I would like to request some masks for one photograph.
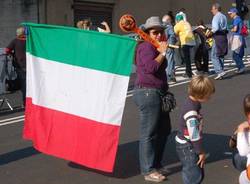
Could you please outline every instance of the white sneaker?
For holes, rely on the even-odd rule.
[[[222,78],[220,74],[219,74],[213,79],[217,80],[221,80]]]
[[[226,75],[226,73],[224,72],[220,73],[213,79],[218,80],[222,80],[224,78],[222,77]]]
[[[226,72],[222,71],[224,72],[220,73],[221,77],[225,76],[226,74]]]

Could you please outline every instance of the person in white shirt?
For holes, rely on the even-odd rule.
[[[239,163],[240,161],[242,166],[242,164],[244,164],[245,170],[242,171],[239,178],[239,183],[242,184],[250,184],[250,94],[248,94],[244,99],[243,103],[245,115],[247,120],[239,125],[237,131],[237,148],[239,153],[238,160],[235,160],[235,162],[239,162],[237,164],[240,165]]]

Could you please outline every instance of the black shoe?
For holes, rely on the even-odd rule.
[[[237,74],[244,74],[245,72],[245,68],[243,68],[234,72]]]

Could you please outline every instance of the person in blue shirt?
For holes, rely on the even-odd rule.
[[[216,3],[212,5],[212,7],[211,11],[214,16],[212,22],[212,30],[213,44],[211,52],[211,58],[214,68],[215,71],[217,75],[215,78],[216,80],[223,79],[224,75],[226,74],[224,71],[224,57],[227,53],[228,51],[228,47],[227,32],[228,34],[227,27],[227,19],[225,15],[221,13],[221,8],[220,4]]]
[[[165,27],[165,33],[168,43],[174,45],[176,44],[176,37],[175,35],[173,26],[174,22],[174,17],[172,13],[170,11],[169,13],[164,16],[163,16],[162,20],[163,24]],[[168,82],[171,83],[176,83],[175,72],[175,62],[174,58],[175,50],[170,48],[167,50],[166,57],[168,64],[166,71],[168,78]]]
[[[231,8],[228,13],[229,15],[233,20],[232,24],[233,26],[231,30],[232,34],[231,42],[231,49],[233,52],[232,57],[236,64],[238,70],[236,72],[237,74],[241,74],[244,73],[245,69],[245,64],[244,66],[243,60],[245,44],[244,36],[241,34],[241,30],[243,25],[243,22],[241,18],[236,14],[238,14],[238,10],[235,8]]]

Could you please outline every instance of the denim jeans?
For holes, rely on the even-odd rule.
[[[243,59],[244,55],[244,47],[243,45],[240,49],[239,53],[238,53],[234,51],[233,52],[233,57],[232,55],[234,62],[235,60],[236,65],[239,71],[240,70],[245,68],[245,66],[242,59]]]
[[[186,67],[186,72],[187,76],[192,77],[193,73],[192,75],[191,60],[191,50],[193,47],[194,46],[184,45],[181,47],[181,51],[184,57],[184,59],[183,57]]]
[[[170,79],[174,78],[175,66],[174,53],[175,53],[174,49],[168,49],[167,54],[166,52],[166,57],[168,64],[167,69],[166,67],[166,71],[168,78],[169,79]]]
[[[224,58],[222,57],[218,57],[217,54],[217,50],[216,45],[214,40],[213,45],[211,51],[211,58],[214,68],[215,72],[218,74],[222,73],[223,71],[224,73]]]
[[[242,171],[246,169],[247,161],[247,157],[245,156],[240,156],[238,152],[233,152],[233,161],[232,159],[234,167],[238,170],[242,172]]]
[[[161,109],[161,101],[160,94],[158,89],[148,88],[136,88],[134,92],[133,99],[139,110],[140,122],[140,129],[139,152],[140,168],[142,174],[148,174],[153,171],[162,167],[161,163],[164,150],[167,138],[171,131],[171,125],[170,120],[169,113],[163,112]]]
[[[200,184],[202,181],[204,177],[204,170],[197,165],[197,162],[199,158],[197,154],[196,154],[192,145],[188,142],[184,144],[179,144],[181,143],[176,142],[176,148],[177,154],[182,164],[182,173],[183,183],[186,184]]]

